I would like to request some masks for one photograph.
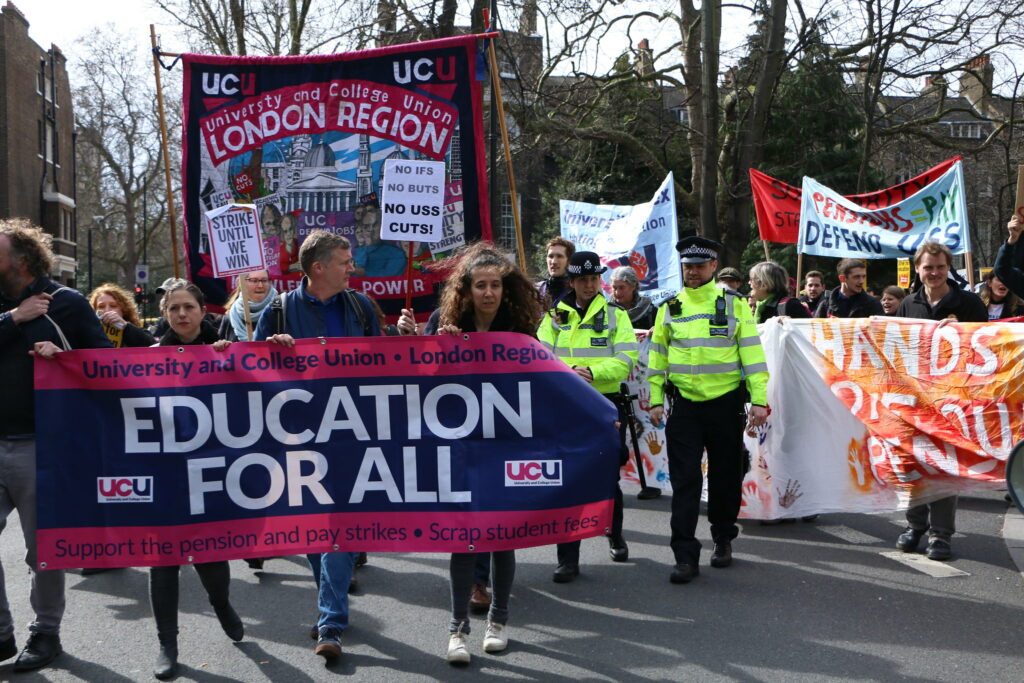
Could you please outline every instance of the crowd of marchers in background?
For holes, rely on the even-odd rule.
[[[170,278],[159,287],[161,319],[148,329],[142,324],[130,293],[106,282],[87,296],[51,281],[51,237],[24,219],[0,220],[0,489],[0,530],[17,509],[26,544],[34,618],[20,654],[0,572],[0,661],[16,656],[15,671],[43,668],[62,652],[59,630],[64,611],[64,572],[36,567],[36,424],[32,363],[72,349],[208,345],[221,352],[234,342],[265,341],[287,349],[301,338],[514,332],[532,336],[618,409],[620,465],[626,460],[625,426],[631,418],[618,391],[638,361],[639,339],[649,338],[650,421],[656,429],[664,428],[673,491],[669,543],[675,561],[668,580],[683,585],[699,576],[701,544],[695,535],[704,479],[702,457],[707,454],[708,514],[713,545],[709,566],[720,569],[732,566],[743,477],[749,463],[741,439],[766,423],[768,370],[757,327],[773,318],[900,316],[944,321],[983,322],[1023,315],[1024,274],[1014,253],[1023,225],[1015,218],[1008,223],[1009,237],[977,294],[966,289],[954,270],[951,250],[935,242],[924,242],[913,256],[916,283],[909,291],[888,285],[879,298],[865,290],[866,263],[844,258],[837,266],[838,285],[828,290],[821,271],[808,272],[798,293],[784,267],[767,260],[752,266],[746,279],[736,267],[719,267],[721,244],[695,235],[677,243],[684,287],[658,306],[643,294],[643,283],[631,266],[608,270],[596,253],[576,250],[571,241],[556,236],[546,246],[546,277],[533,283],[507,254],[484,242],[467,245],[445,264],[449,271],[434,312],[406,310],[390,325],[375,302],[348,286],[355,269],[352,246],[345,237],[319,230],[307,236],[296,255],[304,277],[296,289],[278,294],[266,270],[242,274],[221,318],[208,313],[203,292],[187,280]],[[487,612],[482,649],[491,654],[508,648],[509,602],[515,574],[515,550],[488,553],[453,553],[449,562],[451,619],[448,625],[446,659],[456,665],[470,662],[468,610]],[[308,554],[315,590],[316,622],[309,630],[316,654],[330,660],[341,656],[355,569],[368,561],[366,553],[351,551]],[[150,596],[159,648],[153,672],[158,679],[174,678],[178,670],[178,567],[150,568]],[[951,558],[957,501],[953,496],[908,509],[906,529],[895,542],[902,551],[914,552],[927,535],[926,556],[937,561]],[[194,565],[224,632],[236,642],[244,637],[244,623],[230,603],[230,571],[228,561]],[[630,552],[623,534],[623,503],[617,468],[606,473],[614,491],[613,519],[607,538],[611,561],[627,562]],[[580,541],[558,544],[553,582],[570,583],[580,574]],[[256,571],[269,557],[245,560]],[[610,296],[602,288],[607,276]]]

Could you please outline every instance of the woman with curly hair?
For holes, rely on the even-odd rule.
[[[155,338],[143,328],[138,311],[131,294],[121,287],[112,283],[104,283],[93,290],[88,297],[89,303],[103,324],[104,328],[115,347],[147,347],[155,343]]]
[[[522,273],[508,256],[487,243],[476,243],[465,248],[454,257],[455,265],[441,295],[441,305],[427,324],[426,333],[459,335],[468,332],[516,332],[534,336],[542,314],[542,301],[535,287]],[[468,663],[471,656],[465,643],[470,630],[468,616],[469,599],[474,587],[474,570],[479,553],[453,553],[450,560],[450,583],[452,612],[447,659],[451,663]],[[508,642],[506,628],[509,600],[515,572],[515,554],[513,550],[490,552],[493,592],[483,644],[484,651],[490,653],[504,651]],[[416,334],[416,324],[411,310],[403,309],[398,326],[401,334]]]

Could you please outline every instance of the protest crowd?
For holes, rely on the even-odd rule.
[[[647,372],[651,424],[665,433],[673,492],[668,543],[675,559],[667,578],[674,584],[687,584],[700,575],[702,542],[695,536],[704,480],[702,458],[706,452],[707,514],[711,527],[711,568],[731,567],[744,475],[750,465],[742,435],[758,433],[768,418],[768,370],[757,327],[793,319],[891,316],[960,323],[983,322],[1017,316],[1024,296],[1024,275],[1009,256],[1024,226],[1016,217],[1008,225],[1009,237],[979,295],[963,288],[951,275],[953,256],[947,246],[923,241],[912,258],[918,281],[909,293],[896,286],[885,286],[881,300],[867,293],[865,262],[847,258],[837,264],[838,285],[829,289],[822,271],[808,271],[797,293],[784,267],[768,260],[750,267],[745,295],[740,269],[720,262],[721,245],[704,237],[688,236],[677,242],[684,287],[658,306],[642,293],[636,270],[622,265],[610,272],[607,296],[601,278],[609,269],[596,252],[579,250],[565,237],[551,238],[546,247],[547,276],[533,284],[505,253],[483,242],[469,243],[454,256],[436,308],[424,325],[422,311],[404,309],[390,333],[404,336],[510,332],[531,336],[616,408],[620,467],[628,460],[627,423],[633,419],[618,392],[638,360],[638,339],[650,338]],[[297,288],[279,295],[265,270],[244,273],[251,295],[231,300],[219,324],[206,310],[203,292],[191,282],[170,278],[159,288],[161,320],[147,331],[128,293],[115,285],[103,284],[87,297],[47,279],[52,257],[48,236],[25,220],[0,222],[0,372],[4,378],[0,418],[0,524],[17,509],[24,533],[35,617],[20,655],[2,583],[0,587],[0,660],[16,656],[15,671],[43,668],[62,652],[59,633],[64,610],[64,571],[39,569],[36,558],[36,424],[32,366],[74,349],[204,345],[223,351],[250,338],[286,350],[305,338],[376,337],[389,329],[371,298],[348,287],[356,266],[348,239],[322,230],[307,235],[296,259],[304,276]],[[506,649],[516,563],[514,549],[486,553],[458,552],[449,557],[451,617],[446,657],[452,663],[470,662],[468,609],[487,612],[483,649],[491,654]],[[308,554],[319,618],[311,630],[317,655],[330,659],[341,657],[355,568],[368,559],[357,545],[340,551]],[[903,552],[915,552],[924,540],[928,559],[951,559],[958,498],[950,496],[908,508],[905,529],[893,542]],[[159,646],[154,675],[162,680],[175,676],[178,664],[178,565],[150,569],[150,595]],[[237,641],[244,637],[244,624],[230,602],[230,569],[227,561],[194,564],[225,634]],[[618,468],[610,468],[603,476],[613,492],[613,514],[607,539],[611,561],[624,563],[629,557]],[[554,583],[572,582],[580,573],[580,540],[558,544],[554,551]],[[267,558],[250,558],[249,566],[259,569]]]

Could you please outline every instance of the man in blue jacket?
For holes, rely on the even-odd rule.
[[[256,341],[268,341],[290,349],[298,338],[376,336],[381,334],[378,320],[367,297],[348,288],[349,278],[355,269],[350,242],[345,237],[318,229],[306,237],[299,250],[299,261],[305,276],[297,289],[280,295],[262,315],[254,335]],[[329,552],[307,555],[318,587],[318,635],[315,654],[334,660],[342,654],[341,637],[348,624],[348,592],[358,552]]]

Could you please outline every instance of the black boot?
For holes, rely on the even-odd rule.
[[[226,603],[220,607],[214,606],[215,612],[224,631],[233,641],[237,642],[242,640],[244,636],[244,626],[240,618],[229,603]]]
[[[156,678],[162,680],[169,680],[177,675],[178,664],[177,662],[178,652],[176,643],[170,644],[161,643],[157,659],[154,666],[153,673]]]

